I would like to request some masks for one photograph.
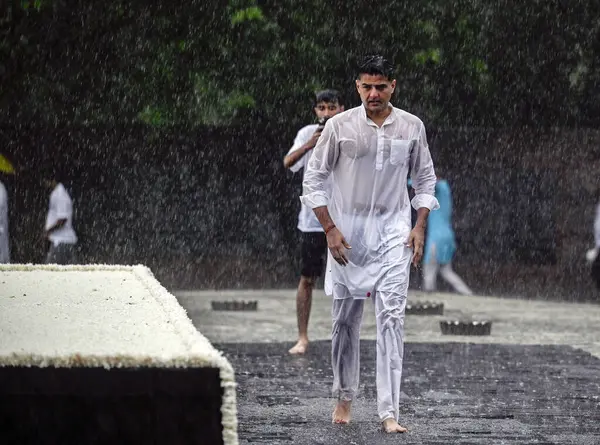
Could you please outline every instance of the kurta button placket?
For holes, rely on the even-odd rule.
[[[384,140],[384,131],[383,127],[377,129],[377,143],[376,166],[376,170],[380,171],[383,167],[383,162]]]

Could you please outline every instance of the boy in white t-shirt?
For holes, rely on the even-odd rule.
[[[51,243],[46,258],[46,264],[72,264],[76,263],[76,254],[75,250],[78,239],[73,227],[73,203],[71,197],[62,183],[54,180],[46,181],[47,186],[53,189],[50,195],[49,202],[49,206],[45,226],[45,237]]]
[[[292,354],[304,354],[309,344],[307,331],[312,299],[312,292],[316,280],[321,274],[324,267],[327,248],[327,241],[321,225],[311,209],[301,204],[297,228],[302,232],[302,258],[301,275],[297,293],[296,304],[299,334],[297,344],[288,351]],[[306,167],[306,166],[323,128],[325,121],[344,110],[340,93],[334,90],[326,90],[316,93],[314,111],[318,121],[316,124],[308,125],[299,130],[293,144],[284,159],[284,166],[295,173]]]

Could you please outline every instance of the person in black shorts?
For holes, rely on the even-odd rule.
[[[302,232],[302,241],[301,254],[302,260],[301,273],[301,277],[319,277],[324,267],[326,261],[327,243],[326,238],[322,232]]]
[[[321,225],[311,209],[301,204],[298,222],[298,228],[302,233],[302,261],[300,281],[298,287],[296,303],[299,334],[297,344],[288,351],[292,354],[304,354],[308,346],[309,342],[307,331],[312,299],[312,292],[316,280],[321,274],[325,264],[327,251],[327,241]],[[317,118],[317,123],[306,126],[299,130],[292,146],[284,159],[284,166],[295,173],[306,167],[326,120],[344,110],[340,94],[335,90],[328,89],[317,93],[315,98],[314,111]]]

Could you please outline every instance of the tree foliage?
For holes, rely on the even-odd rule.
[[[338,2],[279,0],[212,2],[197,0],[181,2],[125,0],[68,2],[64,0],[11,0],[0,9],[0,118],[4,121],[67,124],[108,124],[142,122],[155,126],[179,124],[220,126],[255,120],[278,124],[298,124],[310,117],[309,103],[315,90],[331,86],[344,91],[349,106],[358,104],[353,84],[355,62],[365,53],[382,52],[395,62],[398,82],[395,104],[439,125],[463,126],[564,125],[597,126],[600,122],[600,68],[598,60],[600,49],[600,1],[501,0],[495,3],[478,0],[387,2],[376,5],[366,0]]]

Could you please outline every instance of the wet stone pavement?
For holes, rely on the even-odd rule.
[[[600,306],[477,297],[464,297],[448,294],[424,295],[409,292],[409,302],[431,300],[445,303],[444,316],[407,316],[403,382],[400,407],[401,421],[410,431],[401,435],[386,435],[381,431],[376,412],[374,323],[371,311],[365,310],[361,346],[361,391],[353,406],[353,420],[348,426],[330,424],[333,402],[330,397],[332,378],[330,363],[330,299],[318,292],[314,298],[309,331],[312,341],[307,354],[301,357],[287,355],[296,335],[294,291],[212,291],[174,292],[202,334],[227,356],[236,371],[240,444],[292,444],[296,445],[381,444],[600,444]],[[494,322],[491,335],[479,337],[441,335],[438,321],[449,318],[488,319]],[[258,301],[258,310],[233,312],[211,310],[211,301],[237,300]]]
[[[600,444],[600,360],[585,352],[566,346],[537,346],[446,343],[442,344],[414,343],[406,345],[400,412],[402,424],[409,428],[409,434],[389,436],[380,431],[375,407],[374,340],[361,342],[361,376],[360,395],[354,405],[352,423],[347,426],[333,425],[330,421],[333,403],[329,397],[331,381],[330,356],[330,341],[315,341],[306,357],[291,357],[285,352],[290,344],[216,344],[233,363],[238,383],[239,432],[241,444],[396,444]]]

